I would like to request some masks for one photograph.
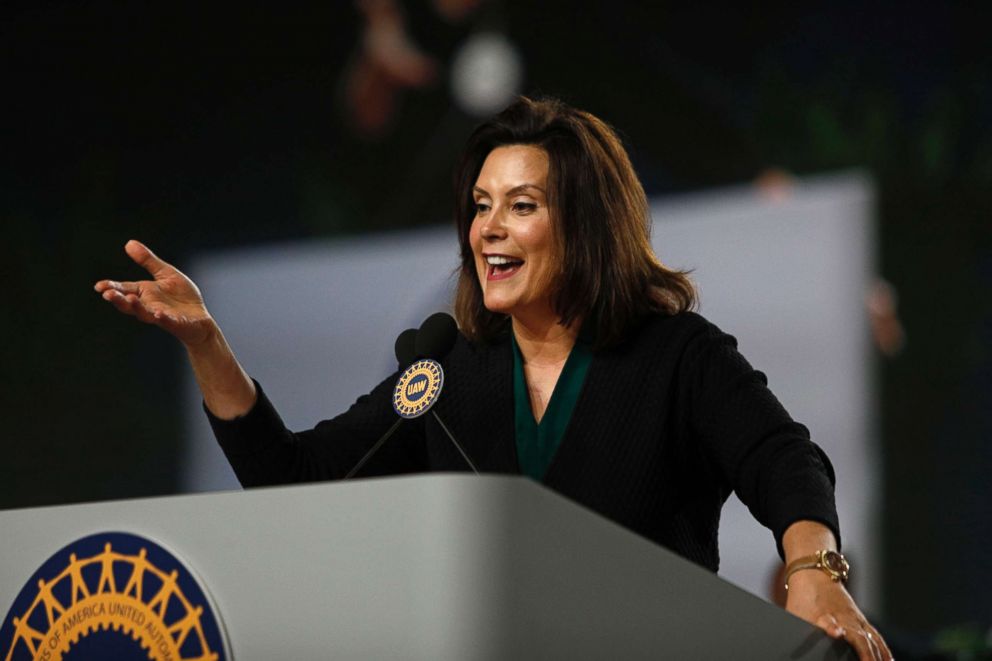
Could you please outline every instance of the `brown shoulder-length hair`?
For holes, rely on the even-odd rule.
[[[584,333],[597,348],[614,345],[648,312],[677,313],[694,307],[697,293],[686,273],[666,268],[655,255],[650,244],[648,205],[644,190],[616,133],[599,118],[554,99],[518,98],[513,104],[475,129],[468,141],[455,176],[455,212],[460,244],[461,264],[454,309],[459,325],[466,336],[475,341],[491,341],[506,328],[507,315],[490,312],[485,306],[468,235],[476,212],[472,191],[485,159],[494,148],[509,145],[530,145],[542,148],[549,156],[548,198],[555,252],[559,267],[552,296],[554,310],[564,326],[581,319]]]

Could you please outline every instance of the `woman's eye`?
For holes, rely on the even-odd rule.
[[[489,205],[485,203],[481,202],[475,202],[475,210],[477,215],[487,212],[489,209]]]
[[[513,211],[519,214],[526,214],[531,213],[537,209],[537,204],[529,202],[515,202],[512,206]]]

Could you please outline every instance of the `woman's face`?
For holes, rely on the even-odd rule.
[[[554,279],[554,259],[551,220],[547,201],[548,155],[542,148],[528,145],[513,145],[495,148],[486,159],[473,189],[476,211],[469,237],[486,308],[491,311],[534,320],[555,319],[551,302],[551,292]]]

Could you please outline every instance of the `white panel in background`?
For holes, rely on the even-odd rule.
[[[654,247],[666,265],[691,269],[701,292],[701,313],[738,339],[741,352],[769,378],[769,385],[794,417],[804,423],[832,459],[838,475],[837,497],[845,549],[854,559],[853,587],[863,608],[870,611],[876,603],[877,540],[873,534],[880,485],[875,455],[871,353],[863,295],[873,276],[873,195],[870,181],[858,173],[798,180],[786,196],[768,197],[746,187],[654,201]],[[402,329],[416,326],[431,312],[449,309],[459,254],[453,228],[434,228],[334,240],[287,243],[204,255],[189,269],[247,371],[261,382],[290,428],[302,429],[343,410],[396,368],[392,342]],[[764,597],[776,554],[772,538],[734,497],[724,509],[720,533],[722,576]],[[188,444],[183,486],[188,492],[233,488],[238,484],[214,440],[200,408],[200,397],[191,378],[187,390]]]

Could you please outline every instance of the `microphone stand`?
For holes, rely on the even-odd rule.
[[[475,474],[478,476],[479,472],[462,447],[454,437],[447,427],[443,422],[438,414],[432,408],[431,413],[440,425],[451,441],[459,451],[466,462]]]
[[[405,419],[399,416],[391,427],[385,433],[370,449],[360,460],[343,478],[345,480],[352,478],[382,446]],[[467,464],[476,475],[480,473],[461,445],[455,438],[436,411],[431,409],[431,413],[437,421],[445,433],[464,459]]]
[[[344,476],[343,480],[351,479],[360,469],[379,449],[395,431],[404,420],[402,417],[398,417],[393,424],[387,431],[372,447],[350,471]]]

